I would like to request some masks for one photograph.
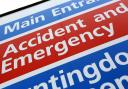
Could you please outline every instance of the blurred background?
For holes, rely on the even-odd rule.
[[[4,13],[7,13],[8,12],[16,9],[19,8],[32,4],[40,1],[46,1],[44,0],[0,0],[0,15]]]

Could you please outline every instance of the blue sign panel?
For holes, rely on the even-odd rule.
[[[0,26],[0,41],[4,40],[11,37],[18,35],[22,33],[27,32],[34,29],[45,25],[61,19],[71,15],[73,15],[77,13],[91,8],[105,3],[113,0],[73,0],[71,1],[70,1],[66,3],[59,5],[55,7],[53,7],[49,9],[39,12],[23,18],[17,20]]]

